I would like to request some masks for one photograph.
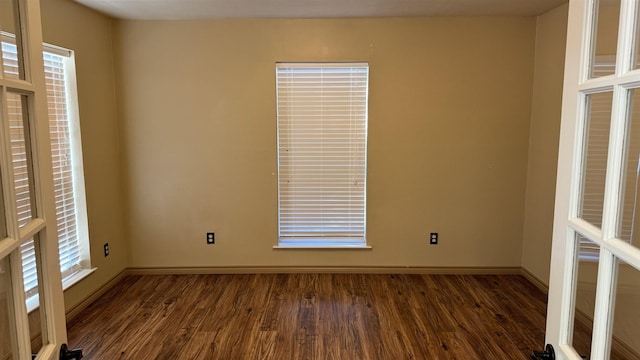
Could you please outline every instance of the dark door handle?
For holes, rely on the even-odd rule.
[[[533,360],[555,360],[555,352],[553,347],[551,344],[547,344],[544,351],[533,351],[531,358]]]
[[[83,358],[83,353],[81,349],[68,349],[68,348],[67,344],[62,344],[60,351],[60,360],[79,360]]]

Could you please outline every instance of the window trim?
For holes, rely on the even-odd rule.
[[[79,264],[74,271],[67,271],[63,276],[63,282],[74,277],[76,273],[92,269],[91,264],[86,195],[86,191],[84,173],[84,164],[82,148],[81,131],[76,72],[75,51],[46,43],[43,43],[43,52],[48,52],[64,57],[65,80],[67,99],[69,130],[71,138],[71,149],[73,172],[73,183],[77,221]]]
[[[276,249],[371,249],[367,242],[366,229],[367,160],[369,79],[369,62],[278,62],[276,65],[275,80],[276,98],[278,181],[278,244],[272,247]],[[358,79],[348,79],[346,74],[343,79],[351,80],[349,87],[353,90],[359,87],[364,91],[364,96],[357,97],[349,111],[353,111],[358,105],[363,106],[362,115],[350,115],[352,120],[356,122],[361,121],[352,134],[357,134],[359,128],[363,131],[363,137],[355,141],[363,147],[356,151],[357,146],[347,149],[345,155],[360,153],[363,161],[358,163],[362,167],[361,180],[355,180],[354,185],[358,181],[362,181],[362,197],[360,201],[362,205],[362,232],[344,232],[344,237],[339,231],[335,233],[319,231],[296,236],[294,231],[287,235],[283,235],[282,220],[282,178],[283,168],[281,164],[283,160],[282,152],[282,124],[287,122],[286,118],[291,115],[281,115],[281,97],[280,92],[287,89],[286,85],[281,86],[279,82],[286,81],[286,75],[280,75],[288,70],[293,73],[297,69],[310,69],[352,68],[355,73],[364,71],[364,77],[360,74]],[[364,78],[364,85],[357,85],[357,81],[362,81]],[[287,135],[291,136],[291,128],[287,128]],[[362,235],[353,237],[349,235],[358,233]],[[286,167],[283,169],[291,171],[292,167]],[[323,70],[317,70],[318,75]],[[313,76],[323,77],[315,74]],[[307,232],[306,228],[302,233]],[[325,111],[324,107],[321,111]]]

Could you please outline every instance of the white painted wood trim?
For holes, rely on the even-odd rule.
[[[521,275],[545,294],[548,294],[549,289],[548,285],[528,270],[524,268],[521,268]]]
[[[579,359],[569,344],[573,328],[568,325],[573,317],[573,305],[574,291],[572,285],[575,280],[575,259],[576,242],[572,231],[568,228],[570,219],[577,218],[577,198],[571,194],[571,185],[579,182],[580,169],[574,165],[574,157],[582,151],[577,145],[584,131],[575,120],[580,115],[584,115],[585,98],[578,93],[578,84],[588,78],[589,64],[584,62],[583,52],[589,47],[582,30],[587,22],[588,15],[593,16],[587,10],[586,0],[572,0],[569,5],[569,13],[565,62],[565,69],[560,138],[555,207],[548,306],[547,311],[546,343],[552,344],[556,350],[556,356],[560,359]]]
[[[372,246],[366,245],[362,245],[328,246],[319,246],[317,245],[313,246],[291,245],[293,246],[281,245],[274,245],[272,249],[281,250],[368,250],[372,249]]]
[[[31,152],[33,167],[33,198],[32,202],[37,210],[37,217],[44,221],[44,225],[38,233],[40,253],[36,252],[36,257],[40,267],[39,278],[40,311],[44,311],[43,321],[44,329],[43,340],[45,344],[37,359],[49,360],[58,359],[60,346],[67,341],[64,300],[58,255],[58,246],[55,213],[55,200],[54,195],[47,109],[46,90],[42,51],[42,30],[39,0],[18,0],[20,4],[21,30],[24,43],[25,72],[27,81],[32,83],[31,98],[29,105],[29,111],[32,117],[30,132],[32,148]]]
[[[615,303],[615,297],[611,294],[615,294],[615,287],[617,276],[617,266],[614,255],[602,248],[599,258],[598,274],[596,288],[595,306],[594,315],[594,324],[592,332],[592,338],[591,357],[595,359],[609,359],[611,348],[611,342],[613,322],[613,310]]]

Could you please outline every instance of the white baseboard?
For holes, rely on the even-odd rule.
[[[523,276],[545,294],[548,294],[548,285],[534,275],[526,269],[524,268],[520,268],[520,274]]]

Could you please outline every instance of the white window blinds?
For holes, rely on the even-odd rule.
[[[592,95],[588,99],[588,109],[589,117],[585,131],[586,141],[582,184],[581,185],[582,199],[580,212],[583,219],[598,227],[601,227],[603,210],[607,158],[608,152],[612,102],[613,97],[611,92]],[[597,259],[600,246],[579,235],[580,251],[580,258],[585,259]]]
[[[74,167],[72,144],[72,137],[71,120],[69,112],[67,67],[67,63],[70,59],[70,52],[59,49],[54,53],[52,48],[45,48],[44,59],[45,76],[47,88],[47,97],[51,144],[58,238],[59,244],[60,264],[63,278],[76,271],[80,268],[79,234],[78,225],[78,215],[74,177],[77,171]]]
[[[366,216],[366,161],[367,139],[368,63],[278,63],[276,69],[278,142],[279,200],[279,242],[281,246],[293,245],[310,246],[365,246]]]
[[[82,156],[74,153],[73,139],[78,137],[78,129],[72,129],[74,123],[71,114],[76,111],[71,104],[69,90],[74,77],[69,78],[70,71],[74,71],[72,64],[72,53],[68,50],[46,45],[43,52],[46,82],[51,144],[60,262],[63,279],[72,275],[81,268],[81,255],[80,236],[86,236],[86,226],[80,226],[79,221],[86,221],[85,217],[83,176],[82,175],[81,163],[74,166]],[[27,172],[17,165],[24,162],[19,151],[13,151],[14,173],[16,180],[16,198],[20,224],[28,222],[31,218],[29,191],[22,191],[23,187],[18,182]],[[21,247],[25,288],[27,297],[37,294],[37,280],[34,245],[32,240]],[[6,75],[17,72],[17,56],[15,42],[11,35],[3,34],[2,38],[3,62]],[[24,146],[24,137],[19,134],[21,127],[18,116],[21,111],[19,100],[10,101],[9,108],[12,133],[12,147]]]

